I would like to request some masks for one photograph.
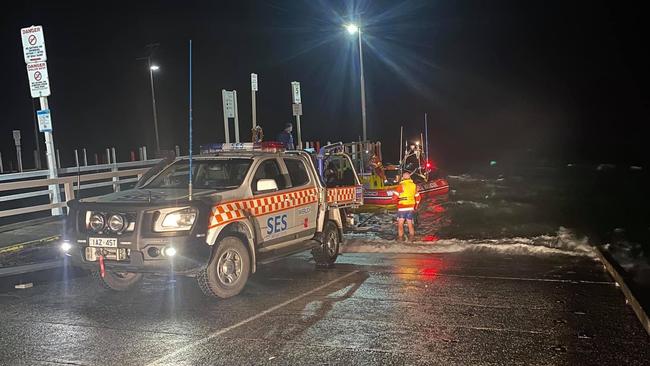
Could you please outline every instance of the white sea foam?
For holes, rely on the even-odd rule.
[[[460,175],[449,175],[446,177],[450,180],[452,180],[464,182],[472,182],[483,181],[483,179],[477,178],[472,176],[468,174],[464,174]]]
[[[595,253],[589,244],[587,238],[578,239],[570,230],[560,227],[556,236],[545,235],[528,238],[519,237],[494,239],[442,239],[435,241],[419,241],[408,243],[398,242],[394,240],[383,239],[373,233],[355,233],[345,234],[345,242],[342,248],[342,252],[394,253],[446,253],[468,251],[494,251],[513,255],[517,254],[538,255],[559,254],[595,257]]]
[[[472,201],[459,200],[452,202],[455,204],[463,206],[464,205],[471,206],[478,209],[482,209],[489,208],[489,205],[484,203]]]

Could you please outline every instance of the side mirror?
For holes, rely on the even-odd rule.
[[[268,192],[277,191],[278,189],[276,181],[273,179],[261,179],[257,181],[256,190],[258,192]]]

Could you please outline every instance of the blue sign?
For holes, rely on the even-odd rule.
[[[45,110],[41,110],[37,111],[37,116],[39,128],[40,133],[41,132],[50,132],[52,131],[52,127],[50,110],[48,109],[43,109]]]

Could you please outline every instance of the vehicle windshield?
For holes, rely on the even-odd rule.
[[[387,169],[384,171],[386,178],[386,180],[390,183],[397,183],[400,179],[399,169]]]
[[[194,189],[230,189],[238,187],[242,184],[245,177],[252,163],[251,159],[238,158],[236,159],[192,160],[192,181]],[[177,161],[165,169],[142,188],[187,188],[189,180],[189,160],[184,159]]]

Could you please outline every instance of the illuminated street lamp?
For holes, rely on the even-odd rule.
[[[346,30],[352,35],[359,31],[359,27],[355,24],[349,24],[345,26]]]
[[[148,56],[136,58],[136,60],[146,60],[149,69],[151,90],[152,104],[154,123],[154,127],[156,146],[156,153],[157,155],[160,151],[159,137],[158,130],[157,111],[155,98],[155,94],[153,72],[159,70],[160,68],[158,65],[152,64],[152,57],[155,50],[159,47],[159,43],[152,43],[145,46],[148,51]]]
[[[148,57],[148,62],[150,73],[150,81],[151,89],[152,103],[154,122],[154,128],[156,144],[156,153],[160,152],[157,115],[156,103],[155,99],[154,84],[153,72],[159,70],[159,66],[151,64],[151,59],[152,58]]]
[[[363,141],[366,141],[367,136],[366,129],[366,109],[365,92],[364,69],[363,63],[362,40],[362,33],[360,27],[355,24],[351,23],[344,26],[349,34],[353,35],[356,33],[358,36],[359,56],[360,64],[360,73],[361,95],[362,121],[362,133]]]

